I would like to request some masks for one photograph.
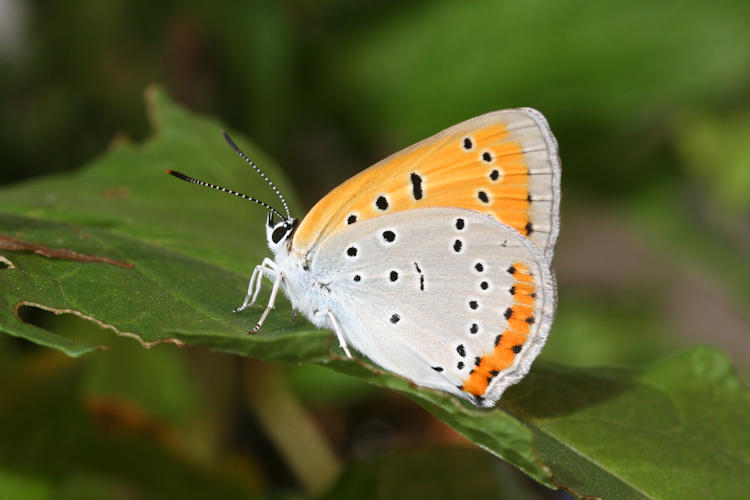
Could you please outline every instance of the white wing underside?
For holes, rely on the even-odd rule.
[[[515,280],[507,269],[515,263],[525,264],[533,276],[536,293],[534,316],[526,341],[510,367],[494,378],[484,394],[485,406],[492,406],[507,387],[523,377],[544,344],[555,310],[555,287],[548,261],[534,245],[512,228],[478,212],[453,208],[428,208],[399,212],[356,223],[324,240],[310,261],[310,271],[330,289],[330,308],[339,323],[348,344],[384,368],[424,385],[469,398],[460,388],[469,376],[477,358],[493,351],[497,337],[509,327],[504,313],[514,302],[510,292]],[[477,270],[476,263],[481,263],[482,272]]]

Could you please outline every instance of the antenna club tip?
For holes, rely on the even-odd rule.
[[[183,180],[190,181],[190,178],[180,172],[169,169],[167,169],[166,172],[171,175],[178,178]]]

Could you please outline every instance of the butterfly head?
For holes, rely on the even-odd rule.
[[[266,224],[266,232],[269,249],[275,254],[282,248],[289,245],[292,236],[298,224],[298,220],[294,218],[282,218],[279,220],[276,219],[277,212],[273,211],[269,211]]]

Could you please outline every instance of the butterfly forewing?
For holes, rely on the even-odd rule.
[[[309,270],[330,289],[330,303],[349,344],[383,367],[427,386],[448,391],[490,407],[505,388],[523,376],[543,345],[554,313],[555,299],[553,280],[547,259],[518,231],[482,213],[458,208],[428,208],[403,211],[359,221],[326,238],[316,250]]]
[[[304,256],[331,235],[349,226],[375,217],[413,209],[433,207],[453,207],[474,210],[511,226],[537,246],[546,258],[551,259],[558,230],[560,167],[556,142],[544,117],[537,111],[527,108],[491,112],[458,124],[389,157],[341,184],[314,206],[296,231],[292,246],[293,252]]]

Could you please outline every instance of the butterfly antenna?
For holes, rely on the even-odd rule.
[[[226,141],[232,149],[254,169],[261,176],[277,195],[281,201],[287,215],[287,219],[291,219],[291,216],[286,200],[278,189],[265,173],[243,152],[238,147],[229,136],[226,131],[222,130],[221,133]]]
[[[187,182],[215,189],[228,193],[253,202],[258,204],[275,213],[282,221],[284,218],[282,214],[268,204],[252,197],[246,195],[224,187],[216,185],[193,178],[179,172],[171,170],[167,170],[167,173]]]

